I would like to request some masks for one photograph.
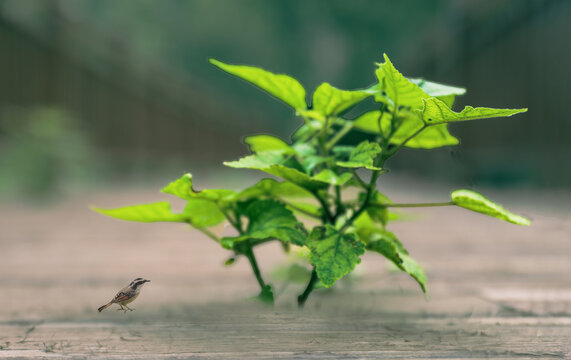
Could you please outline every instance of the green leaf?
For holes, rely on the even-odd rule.
[[[423,99],[424,105],[421,117],[424,122],[429,125],[436,124],[442,124],[452,122],[464,121],[497,117],[504,117],[511,116],[518,113],[526,112],[528,109],[500,109],[481,107],[473,108],[475,107],[467,106],[459,113],[453,111],[443,102],[435,98],[431,98],[429,99]]]
[[[373,166],[374,161],[377,156],[381,151],[380,146],[376,143],[371,143],[367,140],[360,143],[351,153],[348,161],[342,161],[335,163],[339,166],[352,168],[356,168],[363,167],[372,170],[380,170],[380,168]]]
[[[312,197],[312,194],[306,190],[290,182],[279,182],[273,179],[265,178],[254,185],[244,190],[236,195],[236,199],[243,200],[253,198],[260,198],[265,196],[270,197]]]
[[[337,145],[332,148],[332,152],[334,153],[336,158],[347,159],[348,159],[351,154],[355,148],[355,146],[347,145]]]
[[[183,212],[178,214],[172,212],[169,202],[160,202],[148,204],[130,206],[113,209],[109,209],[93,208],[93,210],[105,215],[119,219],[128,221],[147,222],[179,222],[188,223],[197,228],[203,228],[217,225],[225,219],[224,215],[214,203],[203,199],[190,199]]]
[[[246,208],[243,213],[249,220],[247,229],[243,235],[235,237],[228,237],[224,238],[225,242],[231,241],[234,244],[249,239],[256,239],[260,240],[271,239],[278,239],[284,242],[296,244],[301,246],[305,244],[306,235],[303,229],[303,225],[299,222],[290,210],[288,210],[284,204],[273,200],[254,200]]]
[[[427,127],[407,142],[405,146],[409,148],[431,149],[446,146],[451,146],[459,144],[459,140],[448,132],[447,124],[441,124]],[[415,118],[403,124],[394,134],[390,142],[398,145],[405,141],[423,126],[421,119]]]
[[[294,141],[298,144],[303,144],[301,143],[308,141],[312,137],[318,132],[319,132],[323,125],[324,124],[320,121],[308,119],[305,124],[301,126],[293,133],[291,137],[293,141]]]
[[[456,87],[442,84],[421,79],[408,78],[408,80],[414,83],[430,96],[435,97],[444,102],[447,106],[451,108],[454,102],[456,96],[463,95],[467,92],[465,88]]]
[[[260,170],[269,168],[274,165],[281,165],[285,160],[283,152],[279,151],[265,151],[255,154],[246,156],[235,161],[225,162],[224,161],[224,165],[235,168],[240,168],[255,169]]]
[[[260,68],[241,65],[232,65],[224,63],[214,59],[210,59],[210,62],[226,72],[243,79],[264,90],[278,99],[298,110],[304,110],[307,106],[305,101],[306,93],[302,85],[295,79],[287,75],[281,74],[275,74]]]
[[[333,285],[336,281],[352,271],[356,265],[360,263],[360,257],[364,252],[364,244],[358,240],[353,234],[343,234],[330,225],[326,225],[323,227],[317,227],[313,229],[308,240],[308,245],[311,252],[310,261],[315,267],[318,276],[323,286],[327,288]]]
[[[399,109],[399,118],[400,123],[395,126],[396,130],[390,140],[392,144],[400,145],[422,128],[424,124],[418,115],[423,108],[424,104],[423,100],[432,97],[414,82],[418,80],[409,80],[396,70],[385,53],[385,63],[380,64],[379,68],[376,73],[379,80],[379,89],[384,91],[391,100],[393,106],[397,105]],[[441,126],[435,129],[429,128],[423,130],[406,143],[405,147],[427,149],[458,144],[458,140],[449,133],[446,126]],[[460,88],[444,87],[444,85],[433,83],[432,88],[428,87],[428,90],[432,90],[437,94],[444,94],[449,91],[453,94],[462,92]],[[388,134],[391,126],[391,122],[395,120],[390,116],[384,116],[381,123],[383,133]]]
[[[328,163],[333,165],[334,161],[333,157],[325,157],[317,155],[308,155],[306,156],[301,157],[301,163],[306,173],[310,173],[319,165]]]
[[[286,154],[290,154],[295,153],[295,150],[284,141],[276,137],[268,135],[257,135],[248,137],[244,140],[250,147],[250,152],[257,153],[265,151],[280,151]]]
[[[363,213],[357,218],[353,224],[354,230],[361,241],[366,244],[366,249],[372,251],[376,252],[381,254],[395,264],[398,268],[407,273],[418,282],[422,289],[426,294],[426,277],[423,270],[417,262],[409,256],[408,252],[394,234],[382,228],[377,227],[367,213]]]
[[[225,216],[216,204],[210,200],[200,199],[198,198],[189,200],[184,210],[183,215],[187,216],[191,225],[197,228],[202,228],[214,226],[224,221],[225,220]]]
[[[447,128],[447,124],[441,124],[434,126],[429,126],[421,120],[418,113],[412,113],[408,112],[399,118],[402,120],[389,140],[391,144],[399,145],[406,141],[406,147],[413,148],[417,148],[430,149],[445,146],[455,145],[459,143],[458,139],[451,135]],[[392,118],[388,115],[382,117],[381,125],[383,134],[389,134]],[[425,129],[420,131],[423,127]],[[416,135],[412,137],[415,133]]]
[[[346,183],[352,176],[352,174],[348,172],[343,173],[338,175],[333,171],[329,169],[325,169],[320,172],[312,177],[312,179],[327,183],[332,185],[336,185],[340,186]]]
[[[395,68],[386,54],[384,54],[385,63],[379,64],[379,67],[376,72],[380,87],[380,90],[385,92],[387,97],[392,101],[392,106],[406,107],[413,111],[417,109],[421,109],[423,105],[422,100],[431,96],[414,83],[410,81],[405,77]],[[378,95],[375,99],[380,99]]]
[[[416,280],[425,294],[426,292],[426,276],[423,270],[417,262],[408,255],[408,253],[401,243],[394,234],[388,231],[382,231],[377,239],[368,243],[367,245],[367,249],[381,254],[394,263],[398,268],[407,273]]]
[[[322,83],[315,91],[313,94],[313,109],[324,117],[335,116],[371,95],[367,92],[358,90],[352,91],[341,90],[334,87],[327,83]]]
[[[456,190],[451,193],[452,202],[456,205],[467,209],[487,215],[519,225],[529,226],[532,222],[530,220],[519,215],[513,213],[505,209],[500,205],[493,202],[476,192],[465,189]]]
[[[430,81],[420,78],[408,78],[409,81],[415,84],[421,88],[424,92],[433,97],[439,97],[449,95],[463,95],[466,93],[466,89],[464,88],[447,85]]]
[[[317,179],[315,179],[295,169],[289,168],[282,165],[274,165],[269,168],[265,169],[259,169],[272,175],[277,176],[293,183],[311,191],[327,188],[328,184],[327,183]]]
[[[375,111],[370,111],[363,114],[354,120],[354,128],[366,132],[376,134],[381,134],[382,130],[379,127],[379,118],[381,115],[381,111],[377,110],[373,110]],[[387,112],[383,113],[383,118],[390,121],[390,114]]]
[[[221,202],[230,201],[236,194],[234,191],[225,189],[208,189],[200,191],[195,191],[192,187],[192,176],[190,173],[186,173],[180,178],[172,182],[161,190],[161,192],[173,195],[186,200],[196,199],[196,198],[208,200],[215,202]]]
[[[94,207],[91,209],[97,212],[121,220],[143,222],[186,222],[189,218],[183,214],[175,214],[171,212],[171,208],[169,202],[157,202],[157,203],[137,205],[111,209],[105,209]]]
[[[267,151],[257,154],[247,156],[236,161],[228,162],[224,162],[224,165],[235,168],[244,168],[261,170],[267,173],[284,179],[311,191],[319,189],[325,188],[329,185],[324,182],[316,180],[296,169],[294,169],[280,164],[285,160],[280,152],[271,151]]]
[[[297,110],[296,115],[300,116],[306,120],[311,124],[311,128],[315,129],[321,129],[322,125],[322,124],[325,120],[325,116],[320,112],[312,109],[310,110]],[[320,125],[315,125],[318,124]]]

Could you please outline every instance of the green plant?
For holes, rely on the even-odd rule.
[[[378,65],[376,72],[377,82],[369,88],[350,91],[340,90],[327,83],[321,84],[313,94],[311,108],[306,103],[306,92],[302,85],[290,76],[272,73],[256,67],[231,65],[213,59],[211,63],[228,73],[252,83],[293,108],[304,122],[292,136],[291,144],[270,135],[258,135],[245,138],[253,154],[235,161],[225,162],[225,166],[260,170],[284,181],[265,178],[256,184],[239,192],[223,189],[193,190],[191,174],[186,174],[161,190],[187,201],[186,208],[180,213],[171,212],[169,203],[164,202],[113,209],[94,209],[99,212],[119,219],[146,222],[168,221],[189,223],[225,248],[248,259],[261,289],[260,298],[269,302],[274,300],[273,288],[263,278],[253,250],[258,245],[275,240],[280,241],[286,250],[292,244],[308,248],[312,268],[308,283],[297,301],[301,307],[317,284],[327,288],[352,271],[366,251],[378,252],[415,279],[426,293],[426,278],[422,269],[392,232],[387,230],[387,224],[393,218],[388,208],[456,205],[520,225],[530,225],[529,220],[508,211],[479,194],[469,190],[452,191],[450,201],[441,203],[396,204],[376,189],[377,179],[385,172],[384,163],[403,147],[428,149],[459,144],[458,140],[448,132],[447,123],[494,117],[508,116],[527,111],[523,109],[464,108],[460,113],[450,109],[456,97],[466,90],[419,79],[408,79],[396,70],[385,54],[385,62]],[[341,115],[370,96],[379,107],[350,120]],[[219,238],[208,229],[224,221],[229,222],[236,230],[236,236]],[[343,136],[354,131],[372,134],[371,139],[350,145],[338,145]],[[303,216],[315,221],[303,223],[295,216]],[[366,179],[356,169],[369,173]],[[301,201],[304,197],[314,202]]]

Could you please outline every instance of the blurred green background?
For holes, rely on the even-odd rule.
[[[567,109],[570,88],[571,38],[571,1],[559,0],[414,0],[392,1],[362,0],[329,1],[299,0],[277,1],[258,0],[228,1],[189,0],[135,1],[99,0],[0,0],[0,197],[47,197],[70,190],[118,184],[161,185],[189,170],[199,177],[221,177],[231,182],[236,171],[223,167],[222,161],[236,159],[248,152],[240,141],[244,136],[264,132],[287,138],[300,123],[291,110],[255,88],[221,72],[208,63],[210,56],[226,62],[255,65],[297,77],[310,92],[324,80],[340,88],[360,88],[373,84],[375,64],[385,51],[402,74],[468,88],[468,93],[457,100],[456,111],[466,105],[515,108],[529,107],[528,113],[504,119],[491,119],[451,126],[451,132],[461,139],[461,146],[427,151],[404,150],[387,165],[392,171],[437,181],[476,186],[568,188],[571,181],[569,162],[571,125]]]

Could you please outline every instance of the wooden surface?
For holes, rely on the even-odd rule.
[[[178,224],[141,224],[116,221],[90,212],[86,205],[112,206],[165,199],[150,192],[124,194],[112,193],[76,197],[50,206],[7,204],[0,206],[0,358],[63,358],[320,359],[436,358],[457,359],[503,358],[512,359],[571,358],[571,223],[568,208],[530,207],[529,203],[506,196],[503,204],[534,218],[533,226],[528,228],[516,226],[456,208],[423,209],[407,212],[415,221],[399,221],[391,227],[427,271],[430,299],[425,299],[415,283],[405,275],[392,270],[381,256],[366,255],[351,281],[342,281],[334,291],[316,291],[310,298],[305,309],[297,310],[294,305],[295,295],[301,291],[301,285],[288,285],[273,309],[244,299],[257,293],[257,286],[244,259],[229,268],[221,266],[228,254],[207,238]],[[137,310],[126,314],[110,309],[100,314],[96,310],[132,279],[139,276],[151,279],[133,305]],[[272,269],[288,260],[277,245],[269,244],[257,251],[263,274],[271,279]],[[405,201],[415,197],[396,191],[392,199]],[[283,285],[279,280],[273,279],[278,289]]]

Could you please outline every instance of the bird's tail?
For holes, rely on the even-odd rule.
[[[110,302],[104,305],[99,308],[98,309],[99,312],[101,312],[107,308],[108,307],[112,305],[113,303],[111,300]]]

